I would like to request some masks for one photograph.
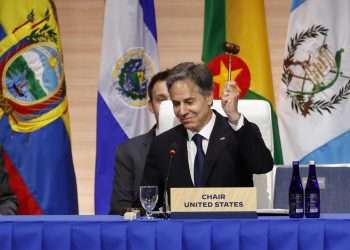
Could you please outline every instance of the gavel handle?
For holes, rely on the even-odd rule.
[[[232,63],[232,55],[230,54],[227,56],[229,57],[228,60],[229,58],[228,65],[228,81],[231,81],[232,79],[231,80],[232,76],[231,78]]]

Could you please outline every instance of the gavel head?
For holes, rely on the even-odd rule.
[[[224,49],[225,53],[232,55],[234,55],[238,54],[240,50],[240,46],[236,44],[228,42],[225,42],[224,45]]]

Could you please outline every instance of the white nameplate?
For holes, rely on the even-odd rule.
[[[234,212],[256,212],[257,201],[256,196],[256,187],[244,187],[242,188],[171,188],[171,212]]]

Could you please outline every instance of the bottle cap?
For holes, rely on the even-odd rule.
[[[292,165],[299,165],[299,161],[295,161],[297,160],[293,161],[292,160]]]
[[[309,163],[309,165],[315,165],[315,161],[314,160],[310,160]]]

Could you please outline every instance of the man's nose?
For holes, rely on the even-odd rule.
[[[179,107],[179,114],[182,115],[186,114],[187,110],[184,104],[180,104]]]

